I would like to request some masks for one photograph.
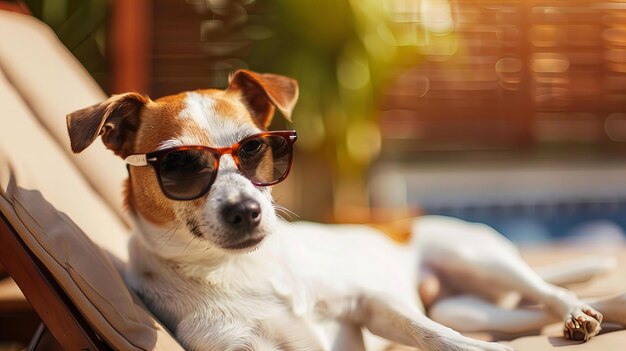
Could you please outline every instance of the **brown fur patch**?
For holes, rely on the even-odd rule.
[[[132,214],[136,214],[136,208],[133,202],[132,201],[132,188],[131,183],[129,178],[128,178],[124,181],[123,196],[123,208],[127,211]]]
[[[182,133],[184,128],[176,119],[183,107],[182,101],[184,93],[159,99],[147,105],[143,110],[140,119],[140,125],[134,145],[134,153],[146,153],[156,150],[161,142],[174,138]],[[154,167],[134,167],[130,166],[130,180],[127,187],[129,191],[126,202],[129,207],[140,214],[149,221],[156,224],[165,224],[176,219],[173,207],[173,200],[168,199],[161,191]]]
[[[262,74],[246,70],[239,70],[232,75],[230,79],[230,83],[227,91],[240,93],[244,101],[250,110],[257,125],[262,129],[267,129],[271,122],[276,107],[286,119],[291,120],[291,115],[299,94],[298,85],[296,81],[290,78],[273,74]]]

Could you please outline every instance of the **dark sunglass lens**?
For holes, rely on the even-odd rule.
[[[164,190],[170,197],[183,200],[196,198],[209,186],[213,179],[215,158],[210,152],[203,150],[181,150],[167,153],[162,160],[160,164],[160,172],[161,183]]]
[[[273,183],[281,179],[288,171],[290,166],[291,154],[290,146],[287,140],[281,136],[269,135],[246,140],[240,147],[238,151],[239,163],[244,174],[250,179],[260,185]]]

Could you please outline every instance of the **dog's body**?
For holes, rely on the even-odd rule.
[[[164,261],[136,241],[132,244],[133,276],[128,279],[153,309],[159,318],[175,331],[177,336],[192,349],[229,350],[249,349],[254,350],[329,350],[331,345],[328,335],[333,333],[334,326],[324,323],[346,314],[350,307],[357,304],[362,291],[383,296],[389,295],[411,306],[416,306],[416,251],[395,244],[365,226],[346,226],[332,227],[309,223],[293,224],[278,222],[274,231],[257,250],[237,257],[216,261],[200,252],[198,256],[190,256],[191,262],[173,267],[171,261]],[[171,301],[175,295],[178,302],[165,304],[161,301]]]
[[[232,157],[224,155],[208,194],[190,201],[174,201],[164,197],[151,167],[130,167],[127,189],[127,204],[136,221],[136,233],[130,244],[131,266],[126,278],[129,284],[188,349],[199,350],[363,350],[362,326],[386,339],[427,350],[510,350],[507,346],[470,339],[425,317],[417,292],[419,269],[426,266],[437,276],[479,295],[513,291],[544,306],[541,310],[508,310],[477,300],[443,299],[431,306],[431,317],[463,331],[490,330],[520,333],[565,317],[565,335],[586,340],[599,332],[603,312],[608,320],[626,323],[625,297],[584,303],[571,293],[544,281],[523,262],[512,245],[491,228],[444,217],[420,217],[412,223],[413,241],[408,245],[395,244],[375,229],[365,226],[332,226],[309,223],[286,223],[276,216],[269,188],[255,186],[239,172]],[[182,145],[230,146],[247,136],[267,129],[276,106],[288,119],[297,98],[297,84],[286,77],[239,71],[233,77],[227,91],[211,90],[186,93],[151,101],[136,94],[118,95],[99,105],[78,111],[67,117],[73,151],[80,152],[100,134],[105,144],[121,157]]]

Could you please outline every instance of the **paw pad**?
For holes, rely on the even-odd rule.
[[[573,340],[586,341],[600,332],[601,328],[602,315],[598,312],[590,308],[586,307],[587,308],[577,309],[571,313],[569,317],[565,319],[563,332],[565,338]]]

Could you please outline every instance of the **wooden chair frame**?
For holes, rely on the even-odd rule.
[[[112,349],[100,339],[47,269],[35,255],[29,249],[3,214],[0,212],[0,261],[6,270],[20,288],[26,298],[40,317],[43,323],[33,337],[29,346],[28,350],[56,350],[107,351]],[[50,334],[55,338],[56,342],[50,339]]]

